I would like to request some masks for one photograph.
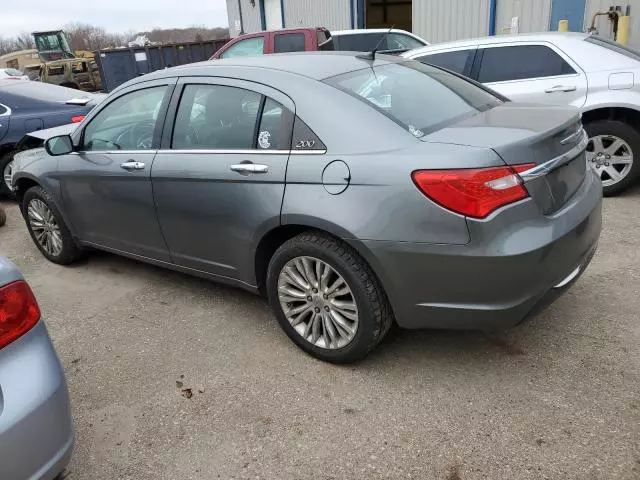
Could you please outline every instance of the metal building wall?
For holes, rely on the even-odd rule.
[[[243,33],[250,33],[260,31],[262,30],[261,16],[260,13],[259,0],[255,0],[255,6],[251,6],[251,0],[227,0],[227,9],[229,24],[229,33],[232,38],[238,36],[239,32],[236,27],[237,23],[240,19],[239,10],[239,5],[240,5],[242,12]]]
[[[413,0],[412,14],[413,32],[430,42],[436,43],[454,40],[484,36],[488,35],[489,15],[489,0]]]
[[[538,32],[549,30],[549,25],[552,0],[500,0],[497,2],[496,19],[496,27],[495,32],[497,35],[502,34],[510,34],[512,21],[513,17],[518,17],[518,33]]]
[[[587,0],[585,11],[584,30],[586,31],[590,25],[593,13],[597,11],[607,11],[610,6],[620,6],[624,15],[627,5],[630,5],[630,27],[629,46],[633,48],[640,48],[640,0],[627,0],[623,1],[617,0]],[[597,17],[596,24],[599,34],[607,38],[613,39],[612,23],[605,17]]]
[[[351,29],[351,21],[350,0],[283,0],[283,4],[285,23],[286,28],[301,27],[311,27],[322,26],[332,30]]]

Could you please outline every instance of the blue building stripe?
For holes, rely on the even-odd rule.
[[[266,30],[266,20],[265,11],[264,0],[259,0],[260,19],[261,21],[261,28],[263,31]]]
[[[284,0],[280,0],[281,18],[281,24],[282,28],[285,28],[285,15],[284,4]]]
[[[358,4],[357,13],[357,28],[364,28],[365,26],[365,22],[364,18],[365,14],[365,7],[364,0],[357,0]]]

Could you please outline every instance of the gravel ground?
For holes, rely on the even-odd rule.
[[[321,363],[300,352],[279,329],[264,300],[247,293],[103,253],[95,253],[78,266],[60,267],[46,261],[32,244],[16,206],[5,202],[9,221],[0,230],[0,253],[14,261],[22,270],[37,295],[68,379],[77,434],[76,448],[65,480],[95,479],[364,479],[401,478],[459,480],[480,479],[640,479],[640,188],[621,197],[606,199],[601,247],[589,269],[567,294],[536,318],[519,327],[493,334],[432,331],[394,331],[370,357],[355,366],[341,367]]]

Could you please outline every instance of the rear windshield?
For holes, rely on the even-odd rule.
[[[325,82],[365,102],[397,123],[416,137],[420,137],[444,127],[461,119],[492,108],[502,103],[500,99],[479,87],[462,78],[435,67],[412,61],[387,64],[359,70],[329,78]]]
[[[93,98],[90,93],[80,91],[60,86],[37,82],[16,82],[8,84],[4,83],[0,84],[0,96],[3,91],[9,93],[14,97],[25,97],[31,101],[54,102],[64,102],[76,98]]]
[[[334,50],[334,46],[333,41],[331,34],[328,30],[318,30],[317,33],[318,50],[326,51],[330,51]]]
[[[591,35],[585,39],[585,41],[602,47],[615,52],[623,55],[629,58],[640,61],[640,51],[624,46],[620,44],[596,35]]]

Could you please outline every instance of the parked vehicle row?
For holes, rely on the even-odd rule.
[[[12,192],[10,182],[14,155],[19,151],[42,146],[42,139],[32,132],[61,125],[80,122],[89,111],[106,95],[83,92],[59,86],[29,81],[13,81],[0,79],[0,171],[2,175],[0,183],[0,196],[10,196]]]
[[[570,105],[581,109],[584,126],[589,136],[587,151],[587,161],[602,180],[605,195],[617,194],[636,182],[640,174],[640,161],[634,159],[634,153],[640,153],[640,85],[635,79],[640,78],[640,53],[595,35],[575,33],[542,33],[528,35],[488,37],[429,46],[405,53],[404,57],[446,68],[482,83],[514,101],[559,105]]]
[[[329,362],[351,362],[363,357],[380,342],[393,322],[407,328],[500,328],[517,323],[561,294],[583,273],[595,251],[601,227],[601,183],[585,160],[587,140],[576,108],[509,102],[494,92],[447,70],[394,56],[340,52],[318,52],[314,54],[237,57],[158,71],[125,84],[92,110],[70,135],[51,136],[43,148],[15,155],[12,183],[31,237],[46,258],[61,265],[75,262],[87,248],[98,248],[187,273],[206,277],[266,295],[283,330],[303,351]]]

